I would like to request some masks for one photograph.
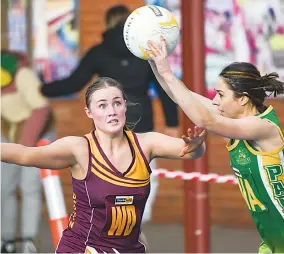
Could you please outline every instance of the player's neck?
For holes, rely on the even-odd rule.
[[[110,135],[102,132],[98,130],[96,130],[95,133],[97,139],[101,147],[104,151],[107,151],[112,154],[113,153],[117,152],[122,146],[125,143],[126,139],[123,132],[121,132],[118,134]]]
[[[252,107],[248,106],[249,107],[245,107],[242,113],[239,118],[251,116],[253,116],[259,113],[259,112],[255,106]]]

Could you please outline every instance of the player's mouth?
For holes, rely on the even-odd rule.
[[[118,119],[113,119],[107,122],[108,123],[115,124],[119,122]]]
[[[224,113],[224,111],[219,109],[218,110],[220,115],[223,115]]]

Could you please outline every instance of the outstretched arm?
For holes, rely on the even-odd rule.
[[[178,107],[176,103],[171,99],[159,84],[154,74],[150,69],[150,66],[149,68],[149,81],[154,83],[158,93],[158,98],[159,98],[162,105],[163,110],[167,127],[165,131],[174,130],[178,130],[177,128],[179,124],[178,113]]]
[[[184,83],[175,76],[172,71],[168,60],[167,49],[165,40],[161,39],[162,48],[161,48],[154,43],[150,41],[149,43],[149,47],[152,51],[147,52],[152,59],[151,66],[157,78],[161,85],[169,95],[182,109],[185,113],[194,123],[196,125],[200,127],[204,127],[203,120],[204,122],[204,118],[211,118],[211,114],[207,111],[214,111],[214,107],[212,104],[211,100],[205,98],[201,96],[194,96],[194,93],[187,88]],[[200,98],[204,98],[204,106],[203,105],[203,101],[201,102]],[[205,103],[208,106],[204,107]],[[210,107],[208,102],[208,101],[210,101]]]
[[[175,96],[175,95],[172,91],[173,86],[169,86],[168,82],[160,75],[157,69],[157,67],[154,61],[152,60],[150,60],[148,61],[155,76],[161,86],[171,99],[178,104],[179,104],[176,99]],[[211,100],[203,96],[193,92],[187,89],[185,89],[184,92],[185,92],[185,96],[190,93],[195,99],[199,101],[211,112],[215,114],[217,114],[218,113],[214,105],[213,105]],[[171,73],[175,78],[175,76],[171,71]],[[168,67],[169,68],[170,68],[169,64]]]
[[[193,134],[189,128],[188,137],[183,136],[182,138],[176,138],[172,137],[159,133],[155,132],[151,132],[142,134],[139,134],[139,137],[142,137],[143,142],[145,151],[148,153],[150,158],[158,158],[179,159],[190,160],[200,158],[204,154],[205,150],[205,144],[204,142],[206,134],[206,131],[200,128],[196,127]]]
[[[233,119],[222,116],[218,114],[214,114],[203,101],[199,100],[185,85],[182,81],[175,77],[171,70],[167,57],[167,49],[165,40],[161,40],[162,48],[151,42],[149,42],[150,49],[149,54],[153,61],[155,62],[158,72],[171,92],[176,102],[182,109],[189,118],[196,126],[201,127],[218,135],[230,138],[249,140],[262,140],[274,137],[279,134],[277,128],[267,120],[254,116],[245,117],[240,119]]]
[[[49,145],[45,146],[37,147],[27,147],[19,144],[9,143],[1,143],[1,161],[25,166],[32,166],[40,168],[55,169],[61,169],[65,168],[70,167],[76,164],[76,160],[73,149],[75,144],[79,142],[80,137],[65,137],[54,142]]]
[[[175,102],[176,102],[174,96],[169,87],[165,81],[162,77],[158,72],[155,62],[152,60],[148,60],[148,61],[155,76],[160,85],[171,99]]]

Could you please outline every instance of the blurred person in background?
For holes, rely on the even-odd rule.
[[[42,137],[54,140],[55,134],[53,127],[51,110],[47,99],[41,94],[40,90],[41,82],[34,72],[29,66],[28,57],[24,54],[13,51],[1,50],[1,142],[15,142],[27,146],[35,146],[38,140]],[[1,248],[1,253],[12,253],[16,252],[16,241],[22,242],[22,247],[21,252],[28,253],[33,253],[37,252],[36,248],[34,244],[34,240],[38,233],[42,207],[40,170],[33,168],[28,168],[1,162],[1,235],[2,239]],[[17,226],[18,211],[17,202],[17,191],[18,186],[21,191],[21,226],[20,235],[16,234]]]
[[[76,70],[67,78],[42,85],[42,93],[48,97],[56,97],[75,93],[83,89],[91,80],[94,75],[103,76],[107,76],[117,80],[122,84],[128,98],[134,105],[128,108],[126,113],[128,122],[135,123],[132,130],[138,133],[148,132],[154,130],[153,117],[153,112],[151,99],[148,93],[150,83],[153,82],[157,85],[158,92],[163,108],[167,127],[164,131],[166,135],[178,137],[178,113],[176,105],[166,94],[159,85],[147,61],[135,57],[126,47],[123,36],[123,31],[124,23],[131,12],[125,5],[116,5],[107,10],[105,17],[106,30],[103,34],[103,41],[99,44],[92,47],[82,58]],[[144,212],[143,222],[148,222],[151,218],[153,203],[155,199],[158,187],[158,177],[151,174],[151,192]],[[156,160],[151,161],[151,168],[156,168]]]

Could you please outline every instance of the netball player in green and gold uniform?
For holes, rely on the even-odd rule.
[[[216,134],[230,139],[227,146],[230,156],[230,162],[238,181],[241,192],[247,204],[262,240],[259,250],[260,253],[284,253],[284,174],[283,170],[284,164],[284,138],[278,119],[272,106],[267,107],[263,104],[268,92],[275,94],[284,94],[284,83],[278,80],[278,74],[274,73],[262,76],[255,66],[249,63],[242,62],[230,64],[221,71],[216,87],[216,96],[212,101],[191,91],[178,79],[172,74],[167,58],[166,42],[161,38],[162,47],[158,47],[155,43],[149,42],[149,54],[152,59],[149,63],[161,85],[171,98],[182,108],[185,113],[197,126],[202,127]]]

